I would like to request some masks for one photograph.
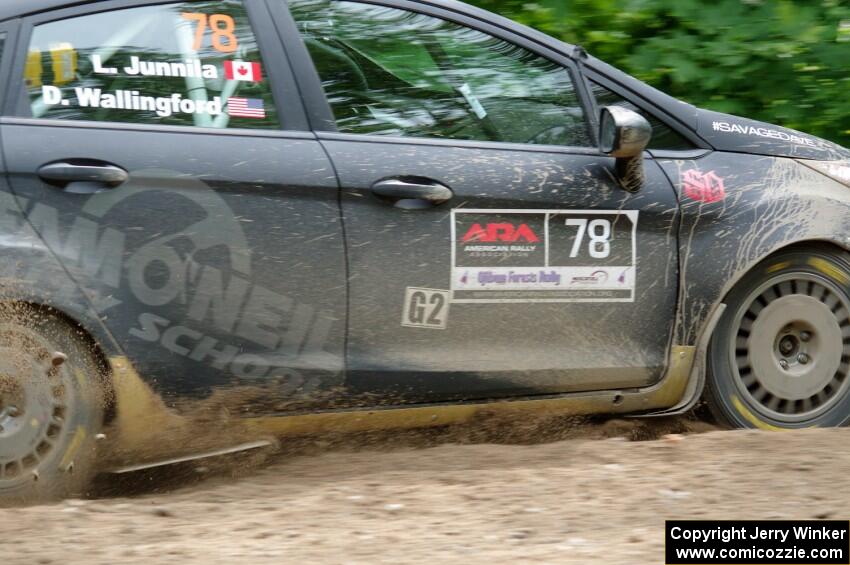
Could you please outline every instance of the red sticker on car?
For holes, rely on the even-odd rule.
[[[695,169],[691,169],[683,172],[681,177],[685,196],[693,200],[706,203],[711,203],[721,201],[726,197],[724,182],[714,171],[703,173]]]
[[[464,244],[477,243],[495,243],[499,242],[508,243],[526,242],[531,243],[537,243],[541,240],[528,225],[524,223],[517,225],[510,223],[490,223],[486,224],[486,228],[478,223],[474,223],[469,229],[463,237],[462,241]]]
[[[224,62],[225,77],[229,80],[257,82],[262,82],[262,72],[260,63],[236,60]]]

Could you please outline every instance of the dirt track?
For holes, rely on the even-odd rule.
[[[791,433],[725,432],[665,436],[653,441],[631,442],[617,436],[660,435],[668,431],[656,424],[613,422],[558,442],[535,445],[456,444],[414,448],[416,441],[402,440],[402,446],[358,449],[345,445],[317,454],[308,449],[275,458],[269,466],[232,476],[214,476],[194,485],[171,485],[170,490],[127,497],[67,501],[56,505],[0,510],[0,552],[4,565],[41,563],[285,563],[500,563],[517,562],[650,564],[662,562],[664,518],[848,518],[850,490],[844,486],[850,469],[850,430],[809,430]]]

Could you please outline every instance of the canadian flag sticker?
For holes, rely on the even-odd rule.
[[[225,76],[229,80],[262,82],[262,71],[260,63],[247,62],[238,60],[232,61],[224,61]]]

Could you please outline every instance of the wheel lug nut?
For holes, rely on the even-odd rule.
[[[51,363],[53,367],[58,367],[62,365],[67,359],[67,355],[61,352],[56,351],[52,354],[51,359]]]
[[[797,357],[797,361],[802,364],[807,364],[810,360],[810,358],[808,354],[804,353],[800,353]]]
[[[811,339],[811,335],[808,331],[805,331],[801,332],[799,337],[802,342],[807,342]]]
[[[782,359],[778,361],[780,366],[783,370],[787,370],[789,367],[787,360],[783,359]]]

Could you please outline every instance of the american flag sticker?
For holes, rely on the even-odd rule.
[[[232,117],[259,118],[266,118],[263,100],[259,99],[233,97],[229,97],[227,105],[227,113]]]

